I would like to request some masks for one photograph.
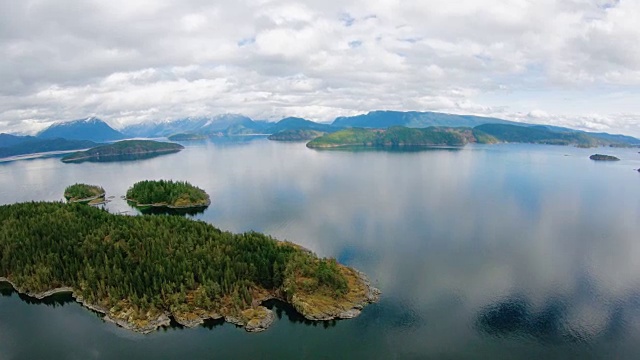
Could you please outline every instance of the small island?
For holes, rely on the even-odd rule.
[[[77,183],[67,187],[64,192],[64,196],[68,202],[73,202],[89,204],[91,205],[104,203],[106,194],[104,189],[100,186]]]
[[[48,202],[30,202],[0,206],[0,219],[4,219],[0,234],[0,282],[8,282],[20,293],[40,299],[56,293],[67,292],[87,308],[103,314],[105,320],[134,331],[148,333],[170,325],[171,319],[187,327],[195,327],[209,319],[223,319],[251,331],[263,331],[276,319],[274,313],[262,305],[265,301],[275,299],[289,304],[307,319],[316,321],[352,318],[360,314],[365,306],[378,300],[380,292],[372,286],[363,273],[338,263],[333,259],[320,258],[309,251],[291,243],[279,241],[263,234],[252,232],[238,234],[222,231],[207,223],[174,216],[135,216],[115,215],[97,208],[74,203]]]
[[[128,189],[126,196],[127,201],[144,213],[148,210],[159,209],[179,209],[183,210],[192,209],[205,208],[210,205],[210,197],[205,191],[187,182],[179,181],[164,180],[152,181],[146,180],[135,183],[132,187]]]
[[[327,133],[321,131],[304,129],[290,129],[288,130],[284,130],[271,135],[267,138],[270,140],[277,141],[308,141],[322,136]]]
[[[185,133],[178,133],[180,134],[175,134],[168,137],[168,140],[173,141],[190,141],[205,140],[209,137],[203,134]]]
[[[590,156],[590,159],[596,161],[619,161],[620,159],[614,156],[599,154],[595,154]]]
[[[66,156],[61,159],[64,163],[77,163],[87,161],[102,162],[130,160],[134,160],[158,156],[164,154],[176,153],[184,149],[183,146],[175,143],[161,142],[146,140],[125,140],[111,144],[98,146],[88,150],[74,153]]]

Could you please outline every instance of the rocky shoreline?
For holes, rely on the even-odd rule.
[[[36,299],[41,300],[53,295],[63,293],[70,293],[76,302],[91,310],[104,315],[103,319],[128,330],[144,334],[152,333],[162,327],[169,327],[172,318],[179,324],[188,328],[193,328],[202,324],[207,320],[217,320],[222,319],[237,326],[242,327],[248,332],[260,332],[265,330],[275,321],[275,313],[261,305],[268,300],[276,299],[289,304],[308,320],[315,321],[325,321],[339,319],[350,319],[358,316],[366,305],[377,302],[381,294],[380,290],[372,286],[366,275],[359,271],[353,269],[365,291],[363,296],[356,301],[338,305],[331,309],[316,313],[309,312],[304,300],[294,295],[291,301],[287,301],[281,296],[271,293],[259,299],[254,300],[254,306],[244,310],[239,314],[231,315],[225,315],[209,312],[182,314],[173,314],[169,312],[164,312],[157,314],[147,314],[148,318],[143,321],[133,322],[133,311],[123,311],[117,313],[112,309],[89,303],[71,287],[61,287],[38,293],[24,291],[8,278],[0,277],[0,282],[5,282],[11,285],[17,292]]]
[[[141,204],[134,199],[130,199],[125,197],[124,199],[128,202],[133,202],[135,207],[145,208],[150,207],[157,208],[180,209],[190,209],[205,208],[211,205],[211,201],[209,197],[206,202],[202,204],[194,205],[176,206],[163,203],[155,204]]]
[[[106,193],[103,193],[92,197],[81,199],[72,199],[68,200],[68,202],[73,203],[88,203],[98,199],[103,199],[106,197]]]

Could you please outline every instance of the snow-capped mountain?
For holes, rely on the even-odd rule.
[[[120,140],[126,138],[123,134],[109,126],[108,124],[96,117],[90,117],[88,118],[65,122],[56,123],[39,133],[36,137],[44,139],[62,138],[72,140],[88,140],[96,142],[100,142]]]
[[[122,129],[122,132],[132,137],[164,137],[176,134],[185,133],[212,134],[219,133],[229,134],[246,133],[259,133],[262,129],[267,127],[267,123],[262,121],[255,121],[245,116],[236,114],[225,114],[207,117],[188,117],[170,121],[148,123],[144,123],[128,126]]]

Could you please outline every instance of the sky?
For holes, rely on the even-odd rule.
[[[297,1],[287,0],[24,0],[0,2],[0,132],[34,133],[55,122],[97,116],[118,128],[141,122],[232,113],[273,121],[292,115],[322,122],[375,110],[437,111],[498,117],[518,121],[558,125],[587,130],[640,135],[640,0],[349,0]]]

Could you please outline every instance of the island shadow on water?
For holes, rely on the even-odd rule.
[[[20,300],[27,304],[32,305],[44,305],[54,307],[63,306],[72,303],[76,303],[72,296],[71,292],[66,293],[57,293],[40,300],[36,298],[23,294],[17,292],[10,283],[4,282],[0,282],[0,297],[11,297],[15,294],[17,294]]]
[[[134,208],[144,215],[162,215],[185,216],[193,216],[198,215],[204,213],[208,206],[197,207],[181,208],[160,207],[154,206],[142,207],[136,206],[136,202],[127,201],[128,205],[133,208]]]
[[[17,295],[21,301],[29,305],[43,305],[55,308],[77,303],[73,297],[71,292],[65,293],[57,293],[42,299],[39,299],[23,294],[17,292],[10,283],[4,282],[0,282],[0,297],[10,297]],[[294,309],[291,305],[276,299],[272,299],[262,303],[262,305],[269,309],[274,311],[279,321],[285,318],[292,323],[316,327],[321,325],[324,329],[335,327],[339,320],[319,321],[312,321],[305,318]],[[207,329],[212,330],[227,324],[224,318],[218,319],[206,319],[201,326]],[[189,329],[180,324],[170,315],[170,325],[158,328],[158,331],[182,330]],[[89,309],[91,313],[102,319],[105,318],[103,314]],[[241,326],[230,324],[241,330]]]

